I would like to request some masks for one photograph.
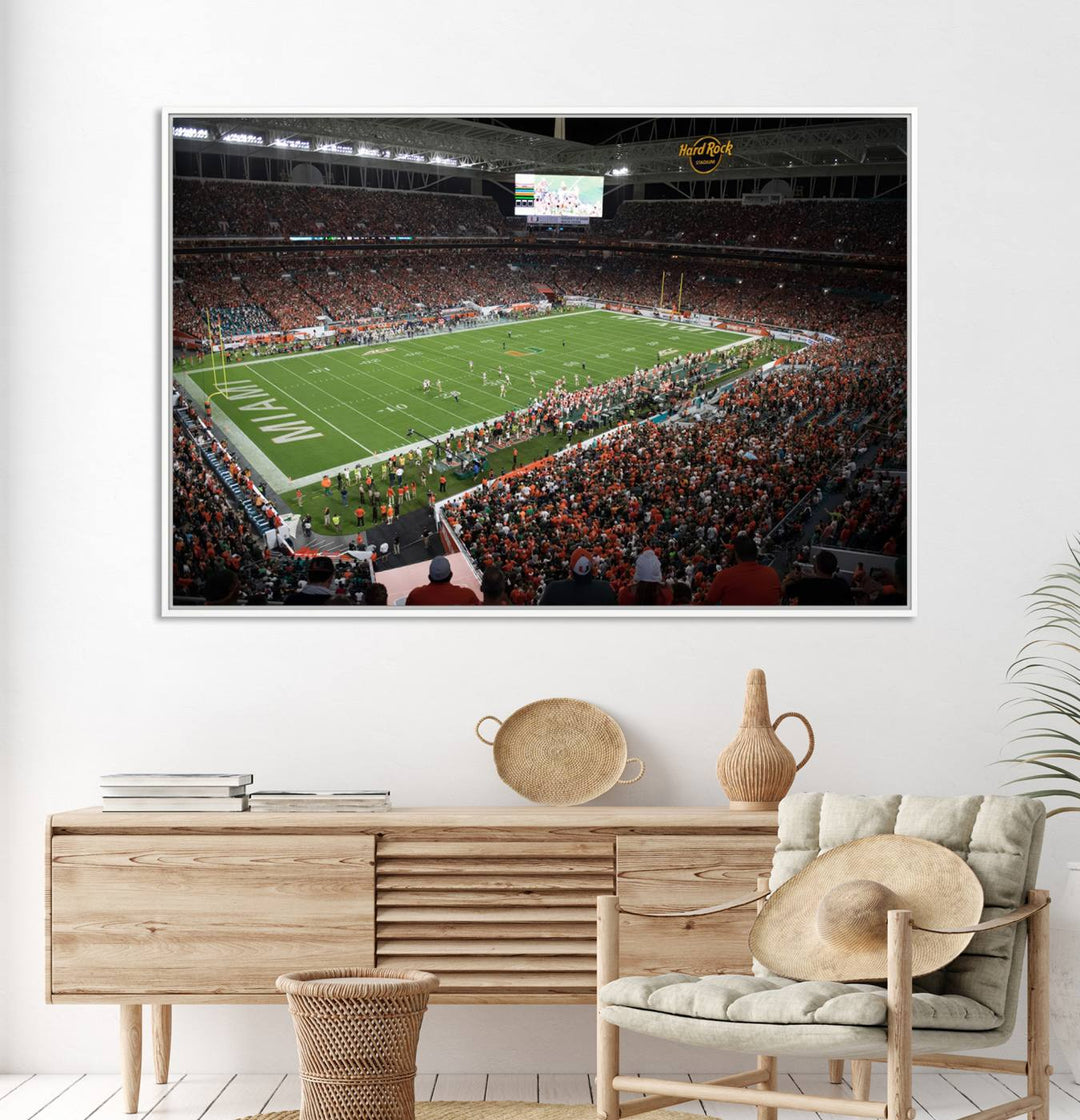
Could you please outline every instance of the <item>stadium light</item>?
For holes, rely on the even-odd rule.
[[[416,153],[412,153],[400,152],[393,157],[394,160],[421,163],[427,163],[428,161],[423,155]]]
[[[256,134],[235,132],[226,134],[221,137],[222,141],[226,143],[257,145],[263,145],[265,142],[263,137]]]
[[[278,148],[282,148],[294,150],[311,150],[311,143],[307,140],[296,138],[278,138],[272,141],[271,146]]]
[[[613,177],[625,176],[630,174],[630,169],[624,166],[619,168],[612,169],[608,174]]]
[[[430,158],[429,162],[434,165],[459,166],[459,161],[451,157],[435,156]]]
[[[188,126],[174,126],[172,130],[172,134],[174,138],[178,138],[204,140],[209,139],[210,135],[209,130],[205,128]]]
[[[335,143],[327,143],[317,147],[317,152],[325,152],[349,155],[353,154],[353,148],[351,144]]]
[[[389,150],[374,148],[363,145],[358,145],[356,149],[356,155],[361,156],[383,158],[390,158],[391,154]]]

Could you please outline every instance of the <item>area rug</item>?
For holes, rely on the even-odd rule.
[[[445,1102],[416,1102],[416,1120],[596,1120],[596,1108],[591,1105],[565,1105],[504,1101],[466,1102],[449,1101]],[[266,1113],[242,1118],[242,1120],[299,1120],[299,1111],[292,1110]]]

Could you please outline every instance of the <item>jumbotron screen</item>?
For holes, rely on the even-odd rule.
[[[604,180],[602,176],[567,176],[544,174],[515,174],[515,216],[600,218],[602,214]]]

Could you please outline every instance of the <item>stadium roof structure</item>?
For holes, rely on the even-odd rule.
[[[569,118],[593,126],[579,132],[605,136],[599,143],[563,138],[567,129],[556,125],[553,136],[515,126],[515,118],[485,119],[428,115],[408,116],[221,115],[203,114],[172,117],[174,144],[197,151],[277,150],[290,155],[316,154],[334,159],[359,160],[383,167],[426,169],[447,174],[501,178],[517,173],[538,171],[619,176],[629,183],[698,178],[679,148],[706,135],[733,142],[733,151],[709,178],[745,178],[766,175],[894,175],[907,173],[908,123],[906,115],[811,119],[674,117],[638,118]],[[556,123],[568,118],[545,118]]]

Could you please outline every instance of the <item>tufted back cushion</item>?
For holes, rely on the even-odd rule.
[[[788,796],[779,807],[779,843],[774,855],[770,884],[774,889],[825,851],[861,837],[886,833],[917,837],[943,845],[967,860],[982,884],[985,898],[982,921],[1020,906],[1035,884],[1045,819],[1043,802],[1019,797],[983,796],[944,798],[893,795],[877,797],[822,793],[802,793]],[[970,998],[990,1009],[1004,1027],[1012,1028],[1019,988],[1026,923],[976,934],[965,951],[943,970],[917,979],[918,990]],[[768,970],[755,962],[755,974],[769,975]]]

